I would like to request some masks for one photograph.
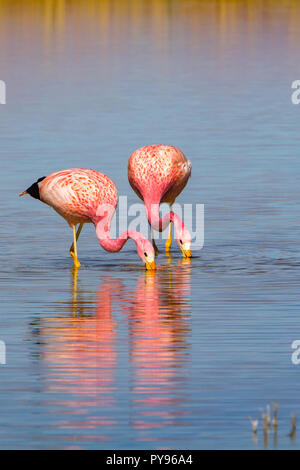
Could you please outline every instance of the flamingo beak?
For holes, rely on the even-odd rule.
[[[188,248],[183,247],[185,246],[181,246],[182,253],[185,258],[191,258],[192,256],[191,250]]]
[[[27,195],[27,191],[23,191],[23,192],[19,194],[19,197],[21,197],[25,195],[26,193]]]
[[[152,261],[146,262],[146,270],[151,271],[155,270],[156,268],[155,262],[153,259]]]
[[[190,248],[189,250],[185,250],[184,252],[184,256],[187,258],[191,258],[192,256],[192,255]]]

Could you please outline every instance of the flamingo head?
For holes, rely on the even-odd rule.
[[[148,239],[144,238],[140,238],[138,241],[137,246],[137,250],[138,254],[142,261],[145,265],[147,270],[154,270],[156,269],[155,262],[155,254],[154,249],[152,245]]]

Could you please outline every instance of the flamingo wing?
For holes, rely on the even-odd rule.
[[[111,204],[116,205],[118,196],[116,188],[113,182],[105,175],[94,170],[88,169],[74,168],[53,173],[43,180],[40,184],[40,200],[52,207],[71,224],[92,222],[92,218],[100,204]]]

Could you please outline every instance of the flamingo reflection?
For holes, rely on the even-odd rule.
[[[177,266],[154,273],[147,273],[139,279],[134,298],[127,306],[129,316],[130,334],[130,345],[131,363],[134,375],[133,398],[133,427],[144,430],[169,425],[176,425],[176,420],[182,413],[181,406],[186,399],[180,391],[182,387],[180,383],[184,378],[184,366],[189,359],[188,347],[186,339],[190,329],[189,324],[189,311],[190,271],[190,259],[181,259]],[[172,260],[169,256],[169,263],[172,264]],[[141,436],[137,439],[147,439]]]
[[[181,381],[185,380],[184,367],[189,359],[187,337],[190,331],[189,322],[190,259],[180,259],[177,266],[163,266],[158,273],[142,272],[134,289],[125,287],[120,279],[108,278],[102,280],[96,295],[96,303],[93,299],[85,300],[76,268],[72,270],[71,300],[63,303],[56,303],[50,307],[55,309],[55,315],[47,317],[40,326],[42,338],[41,344],[44,361],[50,370],[46,379],[46,391],[55,395],[55,405],[59,405],[64,410],[60,414],[58,428],[77,429],[97,429],[97,439],[109,439],[104,431],[112,428],[119,422],[124,406],[117,398],[117,393],[125,388],[125,399],[131,401],[133,405],[129,412],[132,425],[135,429],[147,429],[176,423],[176,419],[181,415],[181,406],[186,399],[181,392]],[[133,377],[129,378],[130,391],[127,389],[126,382],[118,376],[127,365],[127,348],[129,348],[129,369],[133,371]],[[121,332],[123,337],[117,339],[117,329]],[[64,394],[59,403],[57,394]],[[69,419],[63,419],[62,415],[69,415]],[[129,341],[126,335],[128,325]],[[116,351],[122,351],[118,357]],[[122,367],[118,366],[118,359]]]
[[[68,393],[67,397],[59,403],[66,408],[65,414],[86,415],[83,419],[76,421],[63,421],[59,423],[59,428],[94,428],[107,425],[115,425],[116,421],[108,417],[108,413],[102,411],[114,406],[115,402],[117,356],[116,349],[116,322],[112,316],[112,302],[118,299],[123,287],[119,279],[104,279],[97,292],[95,309],[95,302],[83,300],[81,290],[77,285],[78,271],[75,267],[72,271],[72,301],[55,305],[56,309],[60,314],[59,316],[48,318],[42,329],[42,333],[47,339],[44,345],[44,359],[49,365],[51,372],[47,378],[47,391],[53,393]],[[94,412],[97,406],[98,412]]]

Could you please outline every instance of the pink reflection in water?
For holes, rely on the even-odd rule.
[[[57,425],[61,429],[98,429],[110,428],[118,424],[120,419],[114,410],[121,406],[116,400],[116,391],[120,386],[117,375],[118,356],[129,350],[129,365],[133,371],[130,388],[126,393],[125,400],[130,400],[133,404],[132,416],[128,417],[135,429],[148,429],[174,424],[174,420],[181,415],[180,406],[185,399],[183,395],[177,393],[182,377],[181,371],[188,359],[188,346],[186,340],[189,330],[189,322],[190,260],[180,260],[177,266],[165,266],[157,273],[142,272],[134,289],[125,287],[119,279],[104,279],[99,287],[95,302],[83,301],[81,289],[77,287],[78,271],[73,271],[72,278],[73,300],[55,305],[56,316],[48,317],[42,327],[42,333],[45,340],[43,346],[43,358],[49,369],[46,379],[46,391],[55,394],[67,394],[65,399],[54,400],[51,404],[62,409],[61,415],[70,419],[61,419]],[[117,329],[123,329],[125,325],[129,334],[117,340]],[[117,311],[124,316],[117,322],[115,316]]]
[[[131,361],[134,372],[133,391],[133,404],[135,411],[132,424],[137,429],[150,429],[174,424],[174,420],[183,413],[179,407],[186,398],[177,392],[180,385],[180,370],[188,359],[188,346],[186,342],[186,338],[189,332],[189,305],[188,300],[190,289],[190,260],[181,260],[178,265],[162,273],[157,274],[148,273],[145,278],[139,280],[132,304],[126,306],[129,315],[130,335],[130,349]]]

